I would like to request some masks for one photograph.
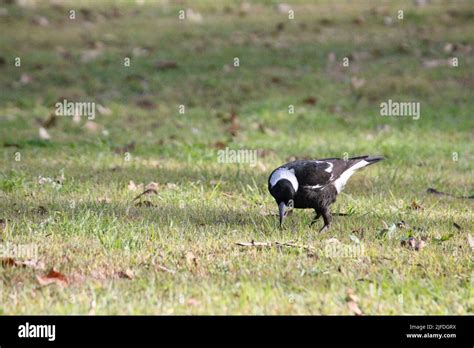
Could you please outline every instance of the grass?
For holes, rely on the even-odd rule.
[[[368,1],[292,1],[296,19],[288,20],[271,1],[253,2],[247,12],[237,1],[168,3],[96,2],[78,1],[52,6],[42,2],[33,7],[2,4],[8,13],[0,19],[0,55],[6,62],[0,66],[0,135],[3,145],[0,166],[0,217],[5,222],[0,231],[3,245],[36,245],[41,268],[11,266],[4,260],[1,270],[1,314],[354,314],[346,299],[349,288],[358,296],[357,305],[364,314],[473,314],[474,307],[472,250],[467,240],[474,227],[472,200],[425,193],[428,186],[459,196],[473,195],[473,65],[474,9],[470,1],[449,2],[431,1],[428,6],[415,7],[411,1],[393,1],[376,5]],[[353,176],[333,207],[334,212],[350,212],[350,216],[335,217],[331,230],[318,235],[319,226],[309,227],[312,211],[294,211],[281,231],[277,226],[276,205],[266,189],[269,172],[291,157],[341,157],[384,154],[388,159]],[[40,140],[36,118],[45,119],[55,110],[54,103],[64,99],[102,104],[109,112],[98,112],[90,129],[68,117],[58,117],[57,124],[48,130],[52,140]],[[420,102],[421,118],[380,117],[380,103],[388,100]],[[217,163],[217,150],[223,146],[232,149],[258,149],[258,165]],[[133,200],[142,190],[129,190],[130,180],[137,184],[158,183],[158,194],[145,197],[153,206],[137,206]],[[53,268],[67,276],[68,286],[41,286],[36,278]],[[256,241],[292,241],[313,248],[241,247],[234,243]],[[201,23],[178,20],[177,11],[191,7],[204,17]],[[446,60],[453,56],[459,57],[459,66],[424,67],[425,60]],[[419,252],[400,245],[409,236],[427,241]],[[329,238],[336,238],[350,255],[331,252]],[[240,125],[234,136],[229,131],[231,114],[235,111]],[[157,61],[177,62],[177,69],[157,70]],[[80,57],[90,50],[99,52],[96,58],[85,63]],[[136,144],[127,157],[122,148],[134,140]],[[48,26],[37,25],[38,16],[48,18]],[[69,9],[77,10],[76,21],[68,20]],[[353,77],[366,81],[359,88],[351,83]],[[131,57],[131,67],[123,67],[123,57]],[[342,57],[350,57],[350,67],[342,67]],[[404,9],[404,20],[396,19],[398,9]],[[453,53],[444,48],[448,42],[456,45]],[[393,17],[393,25],[384,25],[385,16]],[[21,57],[22,67],[13,66],[15,57]],[[408,227],[391,227],[403,219]],[[303,102],[310,97],[316,98],[314,105]],[[185,114],[179,114],[179,105],[185,105]],[[231,67],[236,56],[241,66]],[[288,114],[290,104],[296,113]]]

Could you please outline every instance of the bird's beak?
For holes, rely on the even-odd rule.
[[[282,223],[284,219],[285,216],[286,206],[284,202],[281,202],[279,205],[279,215],[280,223],[280,227],[282,227]]]

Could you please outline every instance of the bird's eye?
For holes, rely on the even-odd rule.
[[[288,206],[289,208],[293,208],[294,206],[294,202],[291,198],[288,202]]]

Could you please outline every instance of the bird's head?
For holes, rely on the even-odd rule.
[[[292,208],[294,204],[294,198],[296,193],[294,188],[292,184],[289,180],[285,179],[280,179],[275,185],[270,188],[270,193],[275,199],[278,205],[279,210],[280,228],[286,215],[286,212],[289,207]]]

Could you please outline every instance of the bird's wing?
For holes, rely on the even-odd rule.
[[[322,187],[330,182],[331,178],[331,171],[330,171],[333,166],[333,164],[328,161],[310,160],[301,160],[292,162],[286,164],[285,167],[289,169],[293,169],[299,184],[303,186],[311,186],[317,188]]]
[[[329,184],[333,183],[340,192],[348,179],[356,170],[383,159],[382,157],[359,156],[347,159],[347,160],[339,158],[330,158],[315,160],[300,160],[288,163],[283,166],[289,169],[293,169],[300,185],[316,189],[323,188]]]

